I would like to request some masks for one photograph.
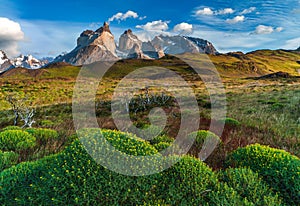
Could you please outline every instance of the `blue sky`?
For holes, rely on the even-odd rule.
[[[247,52],[258,49],[275,49],[279,48],[294,49],[300,46],[300,0],[261,0],[247,1],[233,0],[229,1],[213,0],[164,1],[160,0],[111,0],[107,1],[93,0],[63,0],[41,1],[15,0],[0,0],[0,49],[7,51],[11,57],[21,53],[26,54],[30,53],[39,57],[46,56],[55,56],[63,52],[72,50],[76,44],[76,39],[81,32],[86,29],[96,29],[102,25],[104,21],[110,20],[111,29],[117,39],[124,30],[130,28],[143,40],[149,39],[155,35],[162,33],[167,35],[184,34],[206,39],[212,42],[220,52],[237,51]]]

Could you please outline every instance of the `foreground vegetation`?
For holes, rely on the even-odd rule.
[[[140,156],[157,154],[171,145],[177,134],[181,116],[173,97],[167,98],[162,106],[168,117],[167,125],[157,138],[147,141],[131,134],[117,131],[111,115],[110,100],[116,85],[125,75],[137,68],[156,65],[168,68],[180,74],[193,87],[198,102],[201,118],[198,132],[194,132],[196,139],[188,154],[172,167],[158,174],[141,177],[130,177],[115,173],[96,163],[83,148],[75,133],[72,120],[72,104],[73,88],[80,68],[66,65],[33,71],[18,69],[0,75],[0,201],[2,205],[162,205],[300,205],[300,94],[298,73],[300,54],[296,52],[280,51],[257,51],[246,55],[235,53],[211,57],[221,75],[226,90],[227,102],[227,118],[221,121],[225,123],[224,133],[220,137],[208,131],[211,122],[217,121],[211,118],[211,103],[204,84],[186,64],[173,57],[167,57],[161,60],[152,61],[140,60],[122,60],[113,66],[102,81],[97,92],[96,105],[97,120],[105,139],[120,151],[127,154]],[[18,126],[13,126],[14,116],[9,103],[5,98],[10,95],[20,99],[26,97],[35,110],[35,128],[19,128],[24,125],[19,121]],[[140,104],[138,100],[129,104],[130,118],[138,128],[146,128],[149,124],[148,114],[150,109],[161,105],[156,101],[135,110]],[[205,162],[199,160],[198,155],[206,138],[213,138],[220,144]],[[263,75],[280,71],[289,72],[289,77],[258,78]],[[97,129],[85,130],[87,136],[99,133]],[[154,89],[147,91],[151,95],[158,91]],[[137,99],[144,99],[142,90]],[[166,158],[179,158],[177,155]]]
[[[113,205],[125,204],[150,205],[156,204],[173,205],[281,205],[296,205],[300,203],[299,195],[300,191],[300,159],[283,151],[259,145],[253,145],[233,152],[227,159],[226,163],[229,168],[214,173],[204,162],[190,156],[184,156],[177,164],[161,173],[149,176],[135,177],[126,176],[115,173],[97,164],[87,153],[78,140],[74,140],[63,152],[43,158],[37,161],[21,163],[0,173],[0,199],[3,205],[29,204],[82,205],[108,204]],[[133,155],[149,155],[159,152],[150,143],[135,137],[130,134],[107,130],[102,130],[104,137],[121,152]],[[101,130],[85,130],[88,135],[93,135]],[[12,133],[17,130],[8,130]],[[166,157],[170,159],[179,157]]]

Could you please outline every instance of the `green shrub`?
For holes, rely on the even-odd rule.
[[[298,157],[294,156],[283,150],[275,149],[266,146],[262,146],[257,144],[243,148],[239,148],[227,157],[226,165],[233,167],[248,167],[259,174],[263,179],[275,192],[279,192],[279,194],[286,203],[290,205],[300,205],[300,160]]]
[[[238,120],[231,118],[225,118],[227,119],[223,120],[224,123],[229,126],[236,127],[240,126],[241,124]]]
[[[157,136],[155,137],[151,140],[150,141],[151,144],[153,145],[161,143],[171,143],[175,140],[174,139],[166,135],[161,135],[163,136]]]
[[[159,143],[153,145],[153,146],[157,151],[161,151],[166,149],[171,146],[171,144],[166,142],[161,142]]]
[[[52,141],[58,139],[59,135],[58,134],[55,130],[50,129],[38,128],[28,128],[30,129],[26,129],[26,133],[27,132],[33,136],[36,137],[37,142],[41,145],[44,145],[48,143],[46,142]]]
[[[220,173],[220,178],[225,182],[231,187],[237,191],[241,197],[247,198],[257,206],[266,206],[264,205],[272,206],[276,206],[281,205],[281,201],[278,196],[273,194],[273,193],[266,183],[262,181],[259,177],[257,173],[254,173],[251,169],[245,168],[230,168],[225,171]]]
[[[194,132],[188,135],[189,138],[193,138],[196,137],[194,144],[199,149],[200,147],[201,149],[203,145],[205,140],[208,140],[208,142],[211,138],[211,140],[221,142],[221,141],[220,137],[213,133],[209,131],[204,130],[201,130]]]
[[[246,198],[242,198],[238,193],[237,191],[230,187],[225,183],[220,182],[222,183],[216,185],[213,191],[207,191],[206,198],[208,204],[204,204],[208,206],[213,205],[220,206],[218,205],[227,206],[255,206],[253,203]]]
[[[130,133],[128,133],[117,131],[110,130],[91,129],[87,129],[79,131],[80,133],[81,141],[93,141],[94,137],[96,139],[101,137],[100,132],[101,132],[104,138],[117,150],[127,154],[137,156],[141,156],[152,155],[157,153],[157,150],[148,142]],[[93,145],[93,142],[88,143]]]
[[[0,151],[0,172],[5,169],[10,167],[16,164],[17,164],[18,159],[19,155],[13,152],[4,152]]]
[[[134,133],[139,137],[140,137],[144,139],[144,138],[148,138],[149,140],[149,136],[151,138],[159,136],[161,136],[165,135],[164,131],[160,131],[163,129],[157,126],[151,125],[153,126],[149,125],[145,124],[147,125],[142,125],[141,129],[135,130],[134,130],[135,132]]]
[[[8,131],[1,132],[0,135],[0,150],[7,151],[19,151],[33,148],[36,145],[35,140],[36,142],[36,138],[24,131],[20,130],[6,130]]]
[[[145,205],[153,204],[176,205],[209,205],[214,202],[225,202],[229,205],[244,205],[241,197],[231,189],[225,190],[220,186],[216,174],[202,162],[197,159],[187,156],[183,157],[179,162],[172,167],[160,173],[152,175],[138,177],[132,176],[125,176],[106,169],[94,161],[81,145],[79,141],[75,141],[66,149],[62,153],[44,158],[35,162],[30,162],[22,163],[16,166],[3,171],[0,175],[0,201],[4,205],[86,205]],[[119,147],[130,153],[126,148],[128,145],[128,141],[142,148],[140,152],[133,152],[133,154],[145,154],[154,152],[156,150],[148,150],[151,146],[147,142],[136,139],[128,139],[129,134],[111,131],[105,131],[103,136]],[[98,130],[92,130],[95,134]]]
[[[0,131],[4,132],[2,131],[13,130],[21,130],[23,129],[17,126],[8,126],[4,128]]]
[[[49,120],[42,120],[40,123],[41,126],[44,127],[51,127],[55,125],[55,123],[53,121]]]

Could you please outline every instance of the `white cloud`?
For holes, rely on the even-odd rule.
[[[143,16],[138,18],[140,19],[138,20],[143,20],[147,18],[147,16]]]
[[[226,22],[230,24],[235,24],[241,22],[243,22],[245,20],[245,16],[241,15],[242,16],[237,16],[232,19],[227,19]]]
[[[135,19],[139,17],[139,15],[135,12],[128,10],[130,11],[125,12],[127,13],[122,13],[120,12],[114,15],[107,20],[110,22],[111,22],[116,20],[121,21],[125,20],[129,18],[133,18]]]
[[[282,27],[278,27],[275,29],[278,33],[279,32],[283,31],[284,28]]]
[[[23,40],[24,40],[24,34],[21,28],[20,24],[7,18],[1,17],[0,18],[0,49],[4,50],[8,55],[9,56],[14,56],[19,54],[18,47],[19,42]]]
[[[283,47],[283,49],[295,49],[299,48],[300,44],[300,37],[292,39],[286,41],[286,43]]]
[[[204,15],[213,15],[214,13],[214,11],[207,7],[206,8],[200,9],[195,12],[195,13],[197,16]]]
[[[244,9],[240,14],[242,15],[251,13],[255,11],[256,9],[256,7],[251,7],[247,9]]]
[[[221,9],[217,11],[215,11],[208,7],[204,7],[206,8],[202,8],[195,11],[195,15],[198,16],[206,15],[207,16],[218,15],[222,15],[231,14],[235,13],[235,10],[231,8],[227,8]]]
[[[151,31],[160,32],[167,31],[169,27],[168,26],[169,21],[165,21],[159,20],[157,21],[155,21],[149,22],[144,25],[137,25],[136,28],[142,29],[146,31]]]
[[[215,14],[219,15],[232,14],[236,11],[231,8],[226,8],[221,10],[220,10],[215,13]]]
[[[280,32],[284,29],[281,27],[279,27],[275,28],[271,26],[260,25],[258,26],[257,26],[255,31],[254,34],[270,34],[276,31],[276,32]]]
[[[192,24],[188,24],[188,23],[183,22],[181,23],[176,25],[173,30],[175,31],[173,32],[184,34],[188,34],[192,33],[193,29],[193,25]]]

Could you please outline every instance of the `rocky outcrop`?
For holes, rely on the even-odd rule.
[[[76,48],[69,53],[65,54],[66,55],[61,55],[55,58],[54,62],[66,62],[75,65],[79,65],[88,64],[99,61],[114,61],[118,59],[116,52],[116,46],[113,34],[110,31],[108,23],[104,23],[104,25],[95,31],[89,30],[82,32],[80,36],[77,40],[77,44]]]

